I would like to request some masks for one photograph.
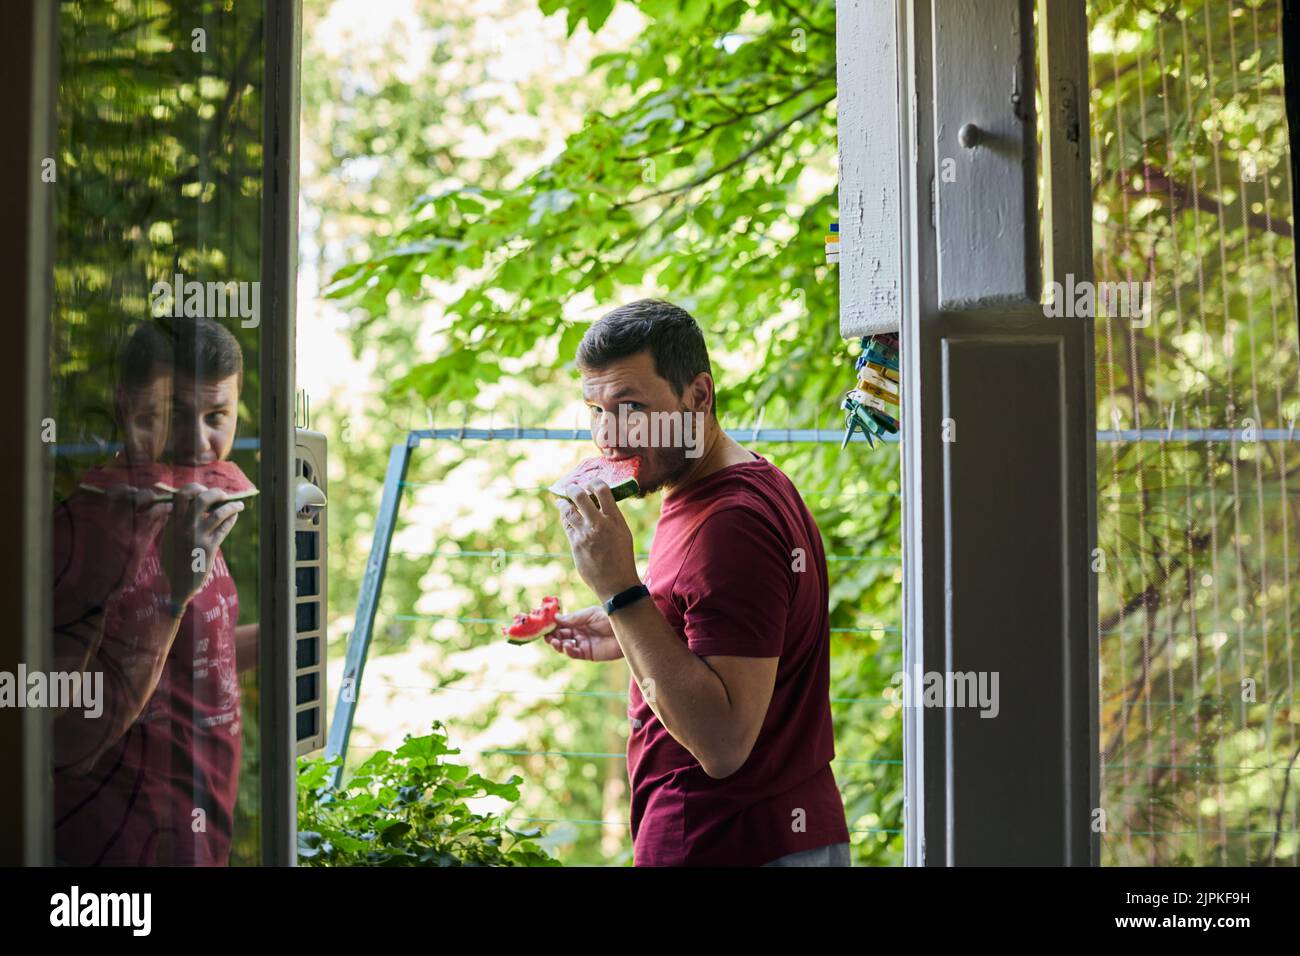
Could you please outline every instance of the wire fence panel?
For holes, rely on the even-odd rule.
[[[1294,865],[1299,862],[1295,619],[1300,610],[1294,561],[1296,512],[1297,322],[1290,169],[1281,56],[1281,5],[1279,0],[1136,4],[1117,0],[1093,0],[1089,5],[1098,425],[1111,430],[1098,450],[1099,549],[1093,558],[1099,589],[1102,863],[1110,865]]]

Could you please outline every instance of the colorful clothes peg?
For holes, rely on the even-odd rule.
[[[883,439],[885,435],[897,432],[897,425],[891,417],[874,411],[858,402],[850,392],[843,400],[841,407],[846,410],[846,434],[841,448],[846,447],[855,431],[861,431],[870,447],[874,447],[875,438]]]
[[[900,398],[896,389],[889,389],[865,377],[859,380],[857,390],[868,395],[873,396],[883,402],[895,405],[900,404]]]
[[[845,394],[840,407],[846,412],[846,431],[841,447],[846,448],[855,432],[860,431],[871,448],[877,440],[899,432],[899,410],[901,406],[898,335],[893,332],[861,337],[862,351],[855,363],[858,386]]]
[[[841,450],[847,447],[855,432],[861,430],[870,447],[875,447],[870,430],[856,415],[857,403],[847,395],[842,401],[841,406],[846,412],[846,429],[844,438],[841,445]]]
[[[896,385],[899,381],[899,371],[868,361],[859,361],[857,369],[861,375],[868,370],[872,374],[888,382]]]
[[[879,339],[874,339],[864,349],[863,356],[859,359],[863,364],[874,363],[895,371],[899,371],[899,354],[897,350],[885,342]]]
[[[893,408],[875,396],[867,394],[859,389],[853,389],[847,395],[864,408],[887,417],[892,421],[898,413]]]
[[[895,434],[899,431],[898,421],[886,413],[870,408],[863,408],[864,413],[871,418],[879,425],[883,432],[891,434]]]
[[[899,391],[899,385],[896,373],[868,362],[858,370],[859,380],[868,382],[890,395],[897,396]]]

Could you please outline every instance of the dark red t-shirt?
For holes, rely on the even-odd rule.
[[[843,804],[829,763],[835,754],[829,695],[829,603],[827,567],[819,529],[792,483],[776,466],[758,454],[753,460],[723,468],[665,500],[650,553],[646,583],[660,611],[696,655],[779,657],[774,693],[754,747],[743,767],[724,779],[710,778],[692,755],[668,733],[644,699],[634,678],[630,683],[628,765],[632,793],[631,818],[635,865],[758,866],[790,853],[849,841]]]
[[[227,865],[229,857],[241,756],[240,690],[236,662],[235,629],[239,612],[238,593],[219,549],[211,576],[189,605],[167,657],[161,678],[139,717],[109,746],[91,768],[56,767],[54,776],[56,860],[63,865]],[[90,654],[87,671],[103,673],[103,712],[97,719],[65,714],[55,722],[56,747],[69,763],[100,748],[129,698],[125,674],[167,631],[168,582],[159,562],[158,536],[166,519],[148,514],[125,528],[111,526],[103,500],[81,491],[62,506],[54,523],[55,582],[54,597],[56,654],[67,663]]]

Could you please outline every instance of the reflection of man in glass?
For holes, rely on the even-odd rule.
[[[191,480],[163,502],[156,486],[226,458],[233,447],[243,375],[242,354],[231,332],[209,319],[149,321],[135,330],[121,355],[114,410],[123,435],[123,452],[84,475],[81,489],[59,507],[54,524],[55,668],[103,673],[103,713],[94,719],[75,709],[59,713],[55,723],[55,858],[61,863],[85,865],[223,865],[228,862],[241,753],[240,697],[236,671],[256,662],[257,625],[238,627],[238,596],[220,549],[244,505],[219,489]]]

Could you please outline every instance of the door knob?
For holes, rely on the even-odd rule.
[[[958,140],[961,145],[966,148],[973,148],[981,143],[983,139],[983,132],[975,123],[966,123],[958,130]]]

